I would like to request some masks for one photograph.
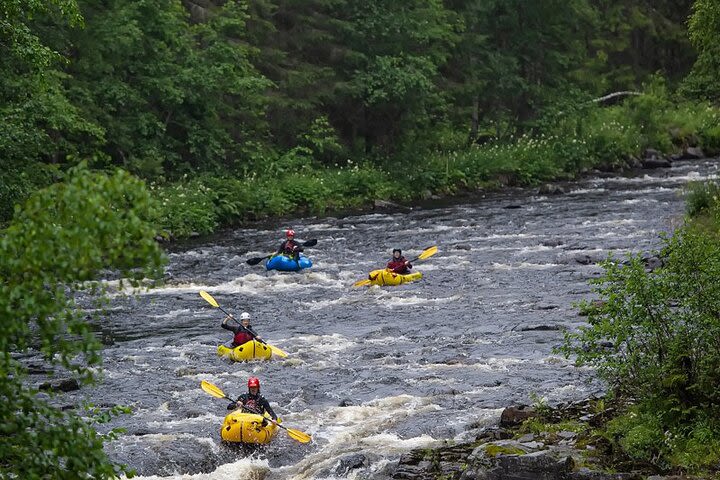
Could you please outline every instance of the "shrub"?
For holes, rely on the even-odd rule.
[[[715,206],[720,196],[720,185],[714,182],[691,182],[686,188],[686,212],[690,217],[694,217],[704,212],[708,211]]]
[[[567,355],[576,355],[577,364],[595,366],[616,395],[638,399],[640,406],[628,417],[611,426],[611,432],[617,436],[619,445],[633,458],[653,458],[657,465],[671,464],[681,449],[697,450],[693,426],[720,415],[720,346],[717,341],[720,334],[720,285],[717,281],[720,270],[720,248],[714,236],[705,230],[689,225],[680,229],[670,238],[665,239],[660,255],[665,259],[665,266],[653,272],[647,272],[639,255],[632,257],[624,264],[609,259],[603,266],[606,271],[594,284],[601,301],[593,305],[582,304],[588,313],[588,325],[577,332],[569,333],[561,350]],[[671,432],[678,446],[662,446],[658,433]],[[711,433],[720,439],[720,430],[712,424]]]

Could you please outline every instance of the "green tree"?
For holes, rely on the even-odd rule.
[[[20,209],[0,240],[0,317],[3,327],[0,331],[0,478],[114,478],[121,469],[108,461],[102,449],[103,437],[95,432],[91,423],[74,413],[64,412],[38,396],[38,392],[25,382],[27,370],[16,354],[33,350],[48,362],[71,372],[85,382],[94,380],[94,367],[100,363],[100,344],[74,299],[79,291],[97,292],[103,289],[94,279],[101,269],[114,269],[133,282],[160,274],[164,258],[153,237],[154,231],[148,222],[151,212],[151,198],[141,182],[121,170],[110,176],[90,172],[81,168],[72,171],[67,181],[37,192]]]
[[[662,0],[658,1],[636,0],[602,0],[593,2],[598,14],[596,33],[590,38],[588,46],[590,58],[583,73],[583,80],[594,87],[597,94],[627,89],[636,89],[651,75],[660,73],[672,83],[676,83],[686,75],[694,61],[695,55],[688,38],[685,22],[690,12],[692,0]]]
[[[453,12],[445,8],[440,0],[416,0],[405,2],[381,0],[366,1],[350,0],[344,7],[343,16],[347,21],[342,32],[343,40],[349,51],[340,69],[341,83],[337,86],[339,98],[330,116],[344,135],[367,152],[392,153],[404,144],[409,145],[423,136],[432,126],[445,117],[447,104],[437,84],[440,77],[440,68],[445,64],[457,39],[458,19]]]
[[[501,136],[537,117],[545,107],[565,95],[577,82],[573,75],[583,64],[587,53],[586,38],[592,35],[594,26],[594,11],[586,0],[529,2],[523,1],[477,0],[470,2],[450,2],[451,6],[462,15],[464,30],[461,41],[445,71],[448,87],[455,99],[455,119],[469,130],[471,139],[476,137],[480,124],[494,128],[496,136]]]
[[[6,223],[12,214],[14,204],[22,201],[35,189],[49,184],[54,176],[37,162],[65,163],[69,157],[90,153],[103,137],[102,129],[87,120],[69,100],[62,84],[65,75],[61,72],[63,58],[60,53],[52,49],[39,34],[39,19],[51,19],[55,25],[66,23],[72,28],[78,28],[82,22],[76,2],[72,0],[58,0],[49,2],[6,0],[0,3],[0,126],[0,160],[3,166],[0,176],[0,223]]]
[[[685,87],[686,91],[699,98],[707,99],[716,102],[720,101],[720,5],[714,0],[696,0],[693,5],[693,12],[689,23],[690,37],[693,44],[698,51],[698,58],[690,74],[686,80]]]
[[[326,116],[337,101],[336,87],[339,81],[338,68],[348,52],[339,33],[346,21],[343,16],[345,0],[249,0],[248,39],[261,53],[253,58],[254,64],[262,74],[274,83],[274,88],[268,92],[268,119],[273,142],[280,150],[294,147],[298,138],[313,129],[313,123]]]
[[[107,135],[103,149],[114,163],[148,177],[175,176],[195,170],[227,167],[243,154],[243,148],[263,138],[264,91],[269,85],[249,62],[254,50],[244,42],[246,14],[244,1],[230,1],[223,7],[209,11],[207,21],[191,26],[188,14],[179,0],[146,0],[135,2],[85,0],[81,4],[87,27],[70,33],[66,47],[71,53],[67,85],[72,99],[86,115],[105,128]]]

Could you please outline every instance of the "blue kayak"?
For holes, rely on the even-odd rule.
[[[293,257],[282,255],[275,255],[266,262],[266,266],[267,270],[292,271],[298,271],[303,269],[312,267],[312,261],[307,257],[301,254],[298,261],[294,260]]]

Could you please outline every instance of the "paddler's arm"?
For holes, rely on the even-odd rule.
[[[227,316],[223,321],[221,325],[222,328],[230,331],[234,333],[236,333],[240,330],[237,326],[228,324],[228,321],[235,317],[229,316]]]
[[[270,415],[273,420],[277,420],[277,416],[270,405],[268,401],[263,397],[262,399],[262,403],[261,405],[264,410],[265,411]]]

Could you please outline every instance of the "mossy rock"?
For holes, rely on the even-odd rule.
[[[519,448],[513,446],[505,445],[501,445],[489,444],[484,447],[485,451],[488,456],[493,458],[502,455],[522,455],[526,453],[525,451]]]

